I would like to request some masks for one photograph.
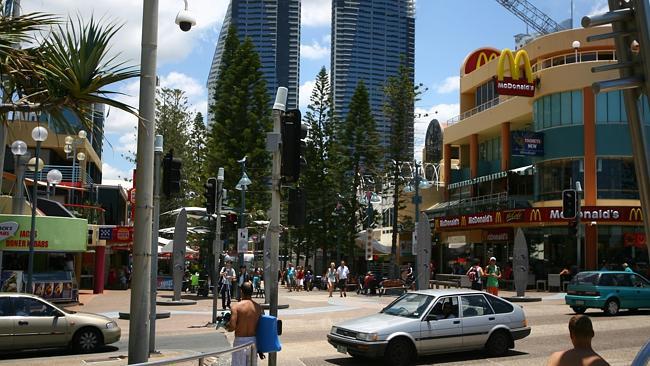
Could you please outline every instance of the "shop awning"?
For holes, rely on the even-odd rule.
[[[507,171],[503,171],[462,181],[454,183],[448,185],[447,189],[454,189],[472,185],[475,184],[504,178],[508,176],[508,173],[512,173],[520,175],[533,175],[533,165],[529,165],[523,167],[512,169]]]
[[[380,235],[380,233],[377,229],[375,234],[373,231],[373,235],[372,243],[373,251],[378,254],[391,254],[391,245],[383,245],[378,239],[373,236],[378,235]],[[363,248],[365,245],[366,235],[366,231],[362,231],[357,234],[356,243]]]

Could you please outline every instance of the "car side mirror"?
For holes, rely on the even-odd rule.
[[[64,317],[65,315],[64,313],[58,310],[55,310],[53,314],[54,317]]]

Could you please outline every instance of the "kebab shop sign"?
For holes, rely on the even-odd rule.
[[[86,219],[41,216],[37,216],[36,218],[34,247],[36,251],[50,251],[75,252],[86,251],[87,243],[88,224]],[[31,217],[27,215],[10,215],[0,214],[0,250],[7,251],[28,251],[29,247],[31,222]]]

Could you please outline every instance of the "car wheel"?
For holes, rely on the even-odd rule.
[[[617,315],[620,309],[620,306],[617,300],[613,299],[611,299],[606,302],[604,310],[606,314],[612,316]]]
[[[586,309],[586,307],[576,306],[572,306],[574,307],[571,307],[573,311],[577,314],[581,314],[585,313]]]
[[[496,331],[491,335],[486,344],[486,350],[490,356],[499,356],[504,355],[508,351],[510,343],[510,339],[508,335],[503,331]]]
[[[102,336],[100,332],[96,329],[92,328],[83,328],[75,334],[72,345],[74,350],[79,353],[88,353],[93,352],[99,347],[103,344]]]
[[[403,338],[398,338],[389,342],[385,354],[385,360],[387,365],[396,366],[404,366],[409,365],[414,357],[415,353],[411,343],[407,340]]]

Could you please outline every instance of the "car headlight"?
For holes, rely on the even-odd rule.
[[[358,333],[356,337],[358,340],[369,341],[374,341],[378,340],[378,334],[376,333]]]
[[[331,329],[330,333],[335,334],[336,334],[337,330],[337,327],[336,326],[332,326]]]
[[[115,321],[111,321],[111,322],[106,323],[106,328],[109,329],[113,329],[118,327],[117,323]]]

